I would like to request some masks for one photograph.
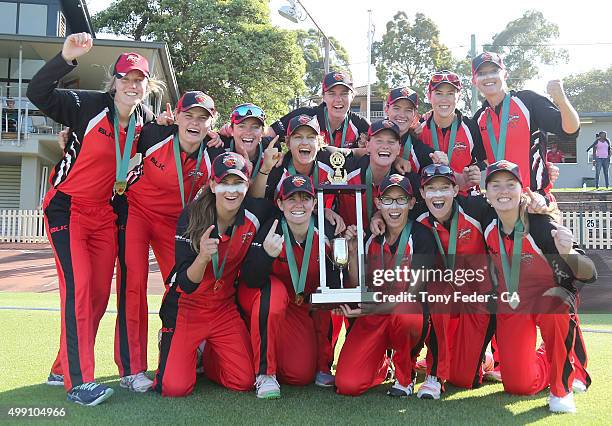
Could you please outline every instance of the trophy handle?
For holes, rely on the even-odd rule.
[[[320,284],[319,286],[322,292],[329,290],[326,283],[326,261],[325,252],[324,211],[324,194],[323,190],[319,189],[317,191],[317,213],[319,233],[318,238],[319,260],[319,265]]]
[[[358,273],[359,287],[363,293],[365,290],[365,265],[364,242],[363,219],[362,192],[361,190],[355,190],[356,209],[357,219],[356,217],[357,227],[357,238],[358,260]]]

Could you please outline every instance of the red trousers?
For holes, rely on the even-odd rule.
[[[336,381],[337,393],[345,395],[357,396],[362,394],[372,387],[382,383],[387,373],[387,363],[384,362],[387,349],[394,349],[393,359],[395,367],[396,380],[403,386],[408,386],[412,381],[415,374],[415,363],[427,333],[428,323],[427,317],[421,314],[392,314],[388,315],[371,315],[357,318],[351,327],[340,353],[336,373]]]
[[[206,343],[203,355],[205,373],[209,379],[231,390],[244,391],[252,389],[254,384],[254,372],[252,364],[252,351],[248,332],[235,304],[231,300],[221,305],[217,303],[207,306],[191,303],[181,303],[180,298],[188,298],[189,296],[179,294],[172,288],[166,292],[160,313],[163,326],[159,364],[154,383],[152,388],[164,396],[177,397],[189,395],[193,391],[196,381],[197,347],[206,339]]]
[[[562,397],[570,392],[574,376],[574,369],[572,355],[576,330],[576,320],[574,314],[532,314],[519,313],[515,314],[497,314],[497,343],[499,350],[500,367],[505,391],[509,393],[523,395],[531,395],[541,391],[550,385],[550,390],[553,395]],[[540,333],[545,345],[535,350],[537,335],[536,325],[540,329]]]
[[[315,328],[315,322],[309,312],[310,304],[296,305],[289,295],[286,286],[275,276],[270,276],[270,286],[262,288],[248,288],[245,284],[240,284],[238,292],[239,303],[245,315],[250,331],[253,354],[253,363],[255,374],[261,374],[276,375],[277,379],[282,383],[301,386],[307,385],[313,382],[317,371],[318,362],[317,339]]]
[[[480,386],[483,377],[482,362],[487,347],[495,330],[495,317],[488,314],[467,313],[453,314],[431,314],[432,327],[427,342],[428,349],[427,356],[427,373],[435,376],[444,381],[448,381],[456,386],[469,389]]]
[[[59,355],[52,368],[52,372],[64,375],[64,385],[67,390],[80,384],[94,381],[94,345],[99,323],[106,309],[110,293],[113,270],[117,250],[116,237],[116,217],[110,204],[89,203],[82,200],[77,200],[54,189],[47,193],[44,203],[45,225],[54,254],[58,276],[61,305],[61,327]]]
[[[164,216],[157,217],[146,213],[136,206],[127,206],[125,197],[116,197],[114,204],[119,218],[118,245],[118,260],[116,269],[117,317],[115,331],[114,358],[121,376],[136,374],[147,370],[148,313],[147,288],[149,268],[149,247],[152,247],[164,281],[169,275],[174,263],[176,219],[170,220]]]

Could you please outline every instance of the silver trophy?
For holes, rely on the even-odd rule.
[[[334,173],[329,179],[329,184],[317,185],[317,212],[319,225],[324,223],[324,195],[328,193],[353,192],[355,196],[355,205],[357,221],[358,286],[353,288],[329,288],[327,284],[326,269],[325,238],[319,238],[319,258],[320,284],[316,292],[311,295],[311,304],[316,305],[333,307],[342,304],[350,304],[374,302],[373,294],[368,292],[365,282],[365,264],[363,218],[362,194],[365,189],[365,185],[348,185],[347,180],[347,173],[344,168],[345,158],[341,152],[336,152],[331,155],[330,160]],[[346,238],[340,237],[332,240],[332,262],[341,269],[347,268],[349,261],[348,246]]]

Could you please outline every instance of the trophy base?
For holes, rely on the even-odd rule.
[[[311,294],[310,301],[312,307],[316,309],[333,309],[345,304],[354,309],[358,308],[358,304],[363,303],[375,303],[374,297],[373,293],[367,292],[363,292],[357,289],[335,289]]]

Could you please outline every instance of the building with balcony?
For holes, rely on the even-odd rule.
[[[63,127],[44,115],[25,97],[29,81],[45,62],[60,52],[65,36],[77,32],[88,32],[96,37],[84,0],[28,0],[24,1],[0,1],[0,209],[35,209],[39,207],[48,188],[48,174],[63,154],[57,143],[57,134]],[[93,50],[78,60],[79,66],[61,81],[58,87],[91,90],[101,90],[109,70],[122,52],[135,51],[148,58],[152,74],[166,83],[167,89],[162,96],[149,96],[146,102],[156,114],[167,101],[174,104],[178,101],[179,92],[166,43],[152,42],[137,42],[129,40],[108,40],[95,38]]]

